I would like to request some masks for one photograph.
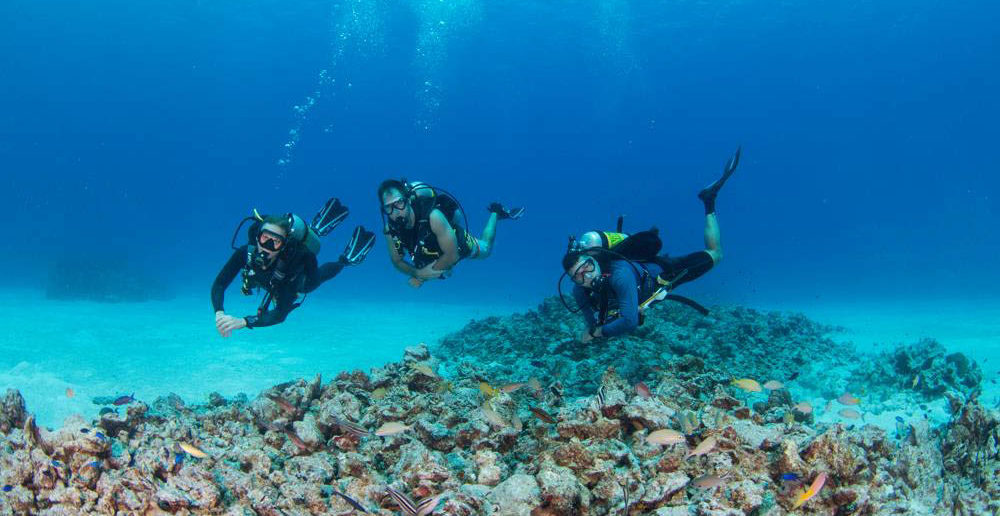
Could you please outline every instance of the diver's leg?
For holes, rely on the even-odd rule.
[[[307,277],[303,287],[302,293],[310,293],[318,287],[324,282],[335,277],[344,268],[345,263],[339,262],[329,262],[319,266],[314,274]]]
[[[722,253],[721,234],[716,214],[714,212],[706,215],[704,232],[705,252],[709,254],[715,264],[721,261],[723,255]]]
[[[482,259],[487,257],[491,254],[494,244],[498,217],[497,213],[491,213],[482,233],[482,237],[478,239],[478,252],[476,252],[469,258],[478,259]]]

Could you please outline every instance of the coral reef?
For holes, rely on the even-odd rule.
[[[0,512],[20,514],[347,514],[532,515],[620,515],[943,514],[985,514],[998,511],[998,413],[982,407],[973,395],[949,394],[952,420],[936,428],[917,417],[897,439],[875,425],[820,424],[799,408],[786,387],[770,383],[767,393],[746,392],[731,383],[734,377],[791,378],[819,351],[859,368],[863,362],[852,348],[836,348],[822,336],[829,330],[796,316],[723,308],[709,320],[671,309],[660,309],[638,335],[581,350],[563,340],[581,327],[549,300],[536,312],[474,322],[432,351],[422,345],[406,349],[402,361],[366,372],[343,372],[325,384],[319,376],[277,385],[256,396],[227,399],[213,393],[205,404],[187,404],[175,395],[127,404],[123,414],[108,411],[92,423],[73,416],[54,432],[36,426],[17,391],[9,391],[1,403]]]

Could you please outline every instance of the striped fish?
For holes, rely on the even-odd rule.
[[[419,501],[417,505],[417,511],[416,516],[426,516],[432,513],[437,507],[443,495],[441,494],[431,497],[427,497]]]
[[[336,417],[334,419],[336,424],[340,427],[342,431],[360,438],[369,434],[369,431],[363,427],[347,420]]]
[[[598,398],[599,406],[603,408],[605,405],[605,389],[603,385],[599,388],[598,393]]]
[[[389,494],[395,501],[405,514],[412,516],[418,514],[418,509],[416,503],[406,495],[388,486],[387,490]]]

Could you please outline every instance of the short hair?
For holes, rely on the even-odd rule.
[[[272,224],[281,227],[285,231],[286,235],[290,235],[291,231],[290,218],[287,214],[283,215],[266,215],[262,217],[260,227],[263,227],[264,224]]]
[[[406,185],[403,181],[394,179],[387,179],[380,184],[377,191],[377,196],[381,204],[381,202],[385,193],[393,189],[398,190],[401,194],[405,195],[407,189]]]

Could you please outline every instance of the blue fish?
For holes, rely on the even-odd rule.
[[[59,468],[60,468],[63,466],[61,462],[55,459],[54,458],[51,462],[52,466]]]
[[[9,485],[4,485],[2,489],[3,492],[10,492],[13,488],[13,486]]]
[[[99,469],[101,465],[99,461],[93,461],[84,465],[84,467],[91,467],[97,469]]]
[[[904,423],[904,419],[900,416],[896,416],[895,418],[897,422],[902,423]]]
[[[781,480],[786,481],[794,481],[799,479],[800,477],[795,473],[785,473],[780,476]]]
[[[106,436],[102,432],[98,431],[93,434],[99,439],[103,441],[106,440]]]
[[[176,456],[175,454],[174,465],[179,464],[183,462],[183,454],[177,454]]]
[[[87,428],[81,428],[80,431],[85,434],[89,432],[89,429]]]

